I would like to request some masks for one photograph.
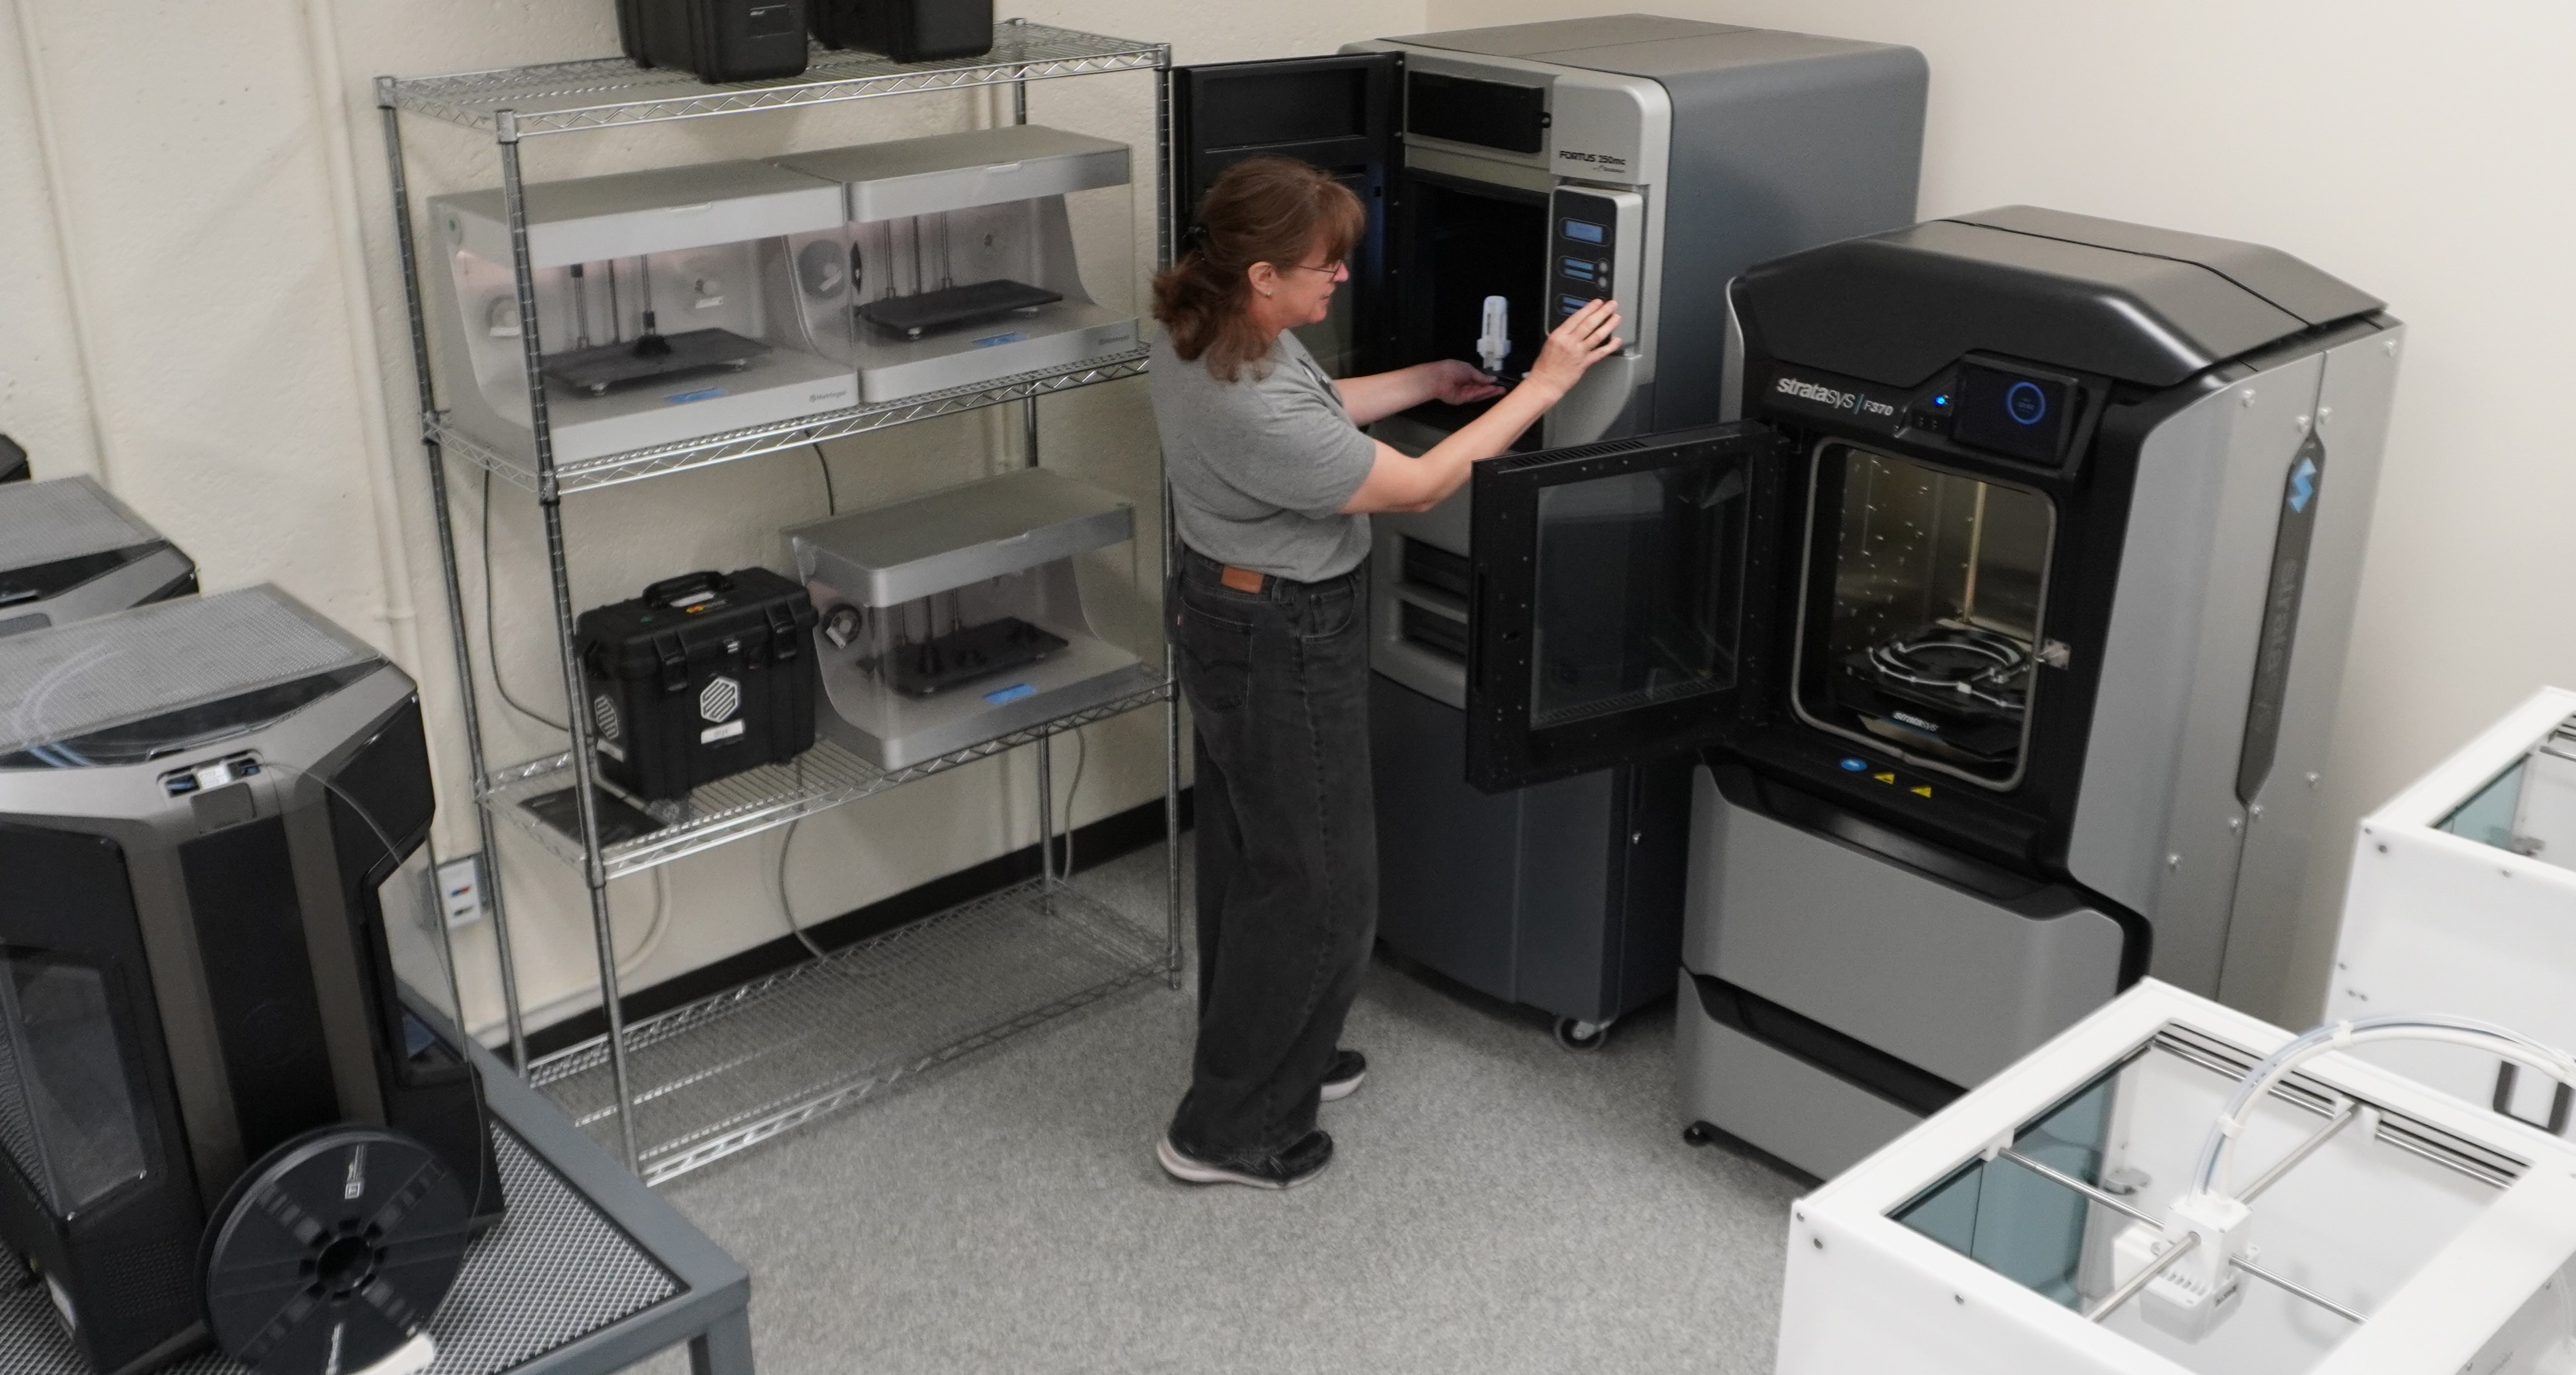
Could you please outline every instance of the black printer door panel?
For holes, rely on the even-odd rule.
[[[1493,459],[1476,465],[1472,503],[1473,602],[1467,708],[1467,781],[1496,792],[1717,742],[1736,724],[1765,646],[1785,445],[1775,431],[1749,422]]]
[[[1227,167],[1258,155],[1291,157],[1329,170],[1357,195],[1367,213],[1367,226],[1348,263],[1352,280],[1335,292],[1327,320],[1297,332],[1327,371],[1336,377],[1391,368],[1395,314],[1386,291],[1401,152],[1401,54],[1379,52],[1175,68],[1170,75],[1174,132],[1171,175],[1173,256],[1182,256],[1199,201]]]

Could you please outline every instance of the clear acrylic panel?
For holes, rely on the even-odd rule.
[[[1824,533],[1835,540],[1830,604],[1824,627],[1823,673],[1808,675],[1800,690],[1805,709],[1833,724],[1883,738],[1977,778],[2005,785],[2018,778],[2054,523],[2054,509],[2046,496],[1866,450],[1839,446],[1825,452],[1825,479],[1839,481],[1840,503]]]
[[[2029,1290],[2079,1313],[2195,1375],[2295,1375],[2310,1368],[2356,1330],[2349,1320],[2303,1296],[2246,1274],[2227,1316],[2198,1336],[2178,1330],[2150,1294],[2129,1296],[2117,1310],[2097,1311],[2162,1250],[2162,1225],[2130,1214],[2161,1220],[2190,1186],[2199,1151],[2239,1077],[2255,1057],[2170,1028],[2113,1068],[2015,1130],[2008,1153],[1978,1154],[1890,1213],[1891,1218]],[[2334,1116],[2357,1103],[2294,1079],[2248,1113],[2232,1182],[2245,1187],[2300,1148],[2314,1146],[2256,1198],[2254,1259],[2266,1271],[2351,1311],[2370,1316],[2495,1201],[2505,1180],[2485,1158],[2383,1108],[2329,1132]],[[2033,1162],[2118,1201],[2116,1208],[2024,1162]]]
[[[2089,1204],[2085,1197],[2015,1164],[1973,1162],[1898,1213],[1897,1220],[2068,1308],[2080,1307],[2080,1283]],[[2111,1080],[2105,1077],[2016,1135],[2013,1149],[2080,1181],[2099,1186],[2112,1092]]]
[[[2571,719],[2442,819],[2439,829],[2562,868],[2576,868],[2576,719]]]
[[[1533,613],[1531,724],[1538,729],[1726,689],[1734,685],[1748,481],[1740,465],[1693,464],[1617,474],[1545,487],[1537,494],[1537,603]]]
[[[6,1022],[0,1052],[0,1144],[60,1217],[75,1214],[147,1170],[143,1122],[100,970],[47,956],[13,952],[0,955],[0,1015]]]

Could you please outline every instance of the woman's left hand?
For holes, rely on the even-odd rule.
[[[1487,400],[1502,394],[1507,389],[1470,362],[1451,359],[1421,365],[1427,372],[1432,398],[1453,405],[1463,405]]]

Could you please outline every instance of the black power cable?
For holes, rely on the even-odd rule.
[[[491,675],[497,691],[505,703],[523,715],[549,728],[569,734],[569,725],[552,719],[520,702],[512,693],[503,674],[500,649],[494,630],[494,598],[491,526],[491,471],[487,468],[482,471],[481,553],[483,608],[483,621]]]

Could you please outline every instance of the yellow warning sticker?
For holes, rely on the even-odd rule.
[[[1927,798],[1933,796],[1933,789],[1928,785],[1917,785],[1910,790],[1915,795]]]
[[[1874,780],[1886,784],[1893,784],[1897,781],[1894,772],[1881,772],[1872,775]]]

